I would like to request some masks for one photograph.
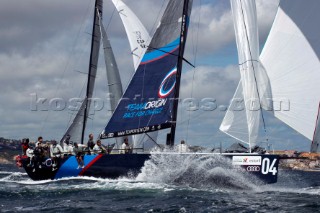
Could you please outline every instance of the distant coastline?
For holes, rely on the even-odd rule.
[[[320,153],[299,152],[292,150],[286,150],[284,151],[275,151],[274,154],[280,155],[281,158],[279,166],[280,168],[293,170],[310,171],[320,171]]]
[[[21,154],[21,140],[11,139],[5,139],[7,138],[0,137],[0,164],[13,164],[15,163],[14,156]]]

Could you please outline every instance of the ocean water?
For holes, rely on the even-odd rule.
[[[176,157],[172,159],[159,159],[155,157],[145,165],[138,177],[132,178],[120,178],[115,180],[84,177],[67,178],[58,180],[32,181],[22,169],[18,169],[13,165],[0,165],[0,212],[36,212],[40,211],[51,212],[320,212],[320,172],[279,171],[278,183],[269,185],[262,185],[259,181],[251,179],[244,172],[231,170],[227,167],[215,166],[216,162],[219,166],[219,159],[215,162],[198,161],[194,159],[180,159]]]

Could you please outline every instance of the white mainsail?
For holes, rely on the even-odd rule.
[[[134,65],[135,71],[139,65],[142,58],[151,40],[151,38],[148,32],[144,26],[139,19],[127,5],[121,0],[112,0],[112,1],[116,8],[119,14],[125,28],[129,41],[131,49],[132,57],[133,57]]]
[[[274,111],[274,115],[279,119],[303,135],[310,140],[319,141],[319,131],[317,119],[319,110],[320,92],[320,86],[319,82],[320,76],[320,64],[319,60],[320,52],[320,28],[318,27],[318,20],[320,20],[320,15],[319,11],[320,5],[320,1],[316,0],[300,1],[302,0],[282,0],[280,4],[271,30],[261,55],[261,61],[265,67],[270,81],[274,103],[282,101],[281,107]]]
[[[231,0],[231,5],[233,17],[238,53],[239,66],[241,77],[241,81],[233,98],[240,99],[243,97],[244,107],[244,111],[234,111],[230,106],[221,125],[220,129],[233,137],[241,141],[249,144],[249,146],[254,146],[257,140],[260,120],[261,113],[260,100],[265,93],[267,82],[262,84],[266,86],[260,92],[258,89],[258,82],[263,81],[266,75],[260,74],[259,51],[258,30],[257,23],[256,6],[254,0],[238,1],[240,0]]]

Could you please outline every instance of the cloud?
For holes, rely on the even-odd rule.
[[[2,92],[0,99],[1,104],[0,111],[1,120],[0,129],[0,137],[16,138],[31,137],[34,141],[40,133],[45,138],[59,140],[67,127],[72,112],[67,110],[59,111],[30,111],[31,98],[30,94],[36,93],[38,98],[51,98],[60,97],[66,100],[72,97],[83,97],[85,89],[86,74],[88,67],[92,12],[93,5],[92,1],[80,0],[57,0],[53,1],[33,0],[26,1],[8,0],[2,0],[0,10],[0,88]],[[185,58],[196,65],[196,69],[192,69],[189,65],[184,64],[181,86],[181,98],[193,97],[200,100],[207,97],[215,98],[218,105],[227,105],[234,92],[240,77],[237,65],[237,53],[235,43],[234,33],[229,1],[203,1],[201,6],[199,0],[194,0]],[[217,110],[204,112],[200,110],[193,112],[186,111],[181,104],[178,117],[180,125],[177,132],[177,140],[187,137],[189,143],[211,146],[215,143],[218,147],[219,141],[233,141],[230,138],[219,132],[218,128],[225,112]],[[104,7],[104,21],[117,60],[124,88],[128,83],[134,71],[128,42],[120,19],[111,2],[105,0]],[[134,1],[124,1],[137,15],[145,25],[151,34],[157,25],[168,0],[139,0],[139,4]],[[277,0],[271,1],[257,0],[257,5],[260,36],[261,43],[265,41],[276,11]],[[99,134],[110,117],[109,106],[106,102],[105,110],[100,111],[91,116],[94,120],[88,119],[87,132]],[[100,56],[96,86],[95,97],[104,97],[107,92],[107,84],[105,78],[104,59]],[[159,141],[164,142],[166,130],[159,135]]]
[[[231,98],[240,78],[240,73],[239,73],[237,65],[232,65],[225,67],[203,66],[199,66],[194,69],[189,70],[184,74],[182,78],[181,91],[181,98],[193,97],[201,99],[209,97],[225,102]]]
[[[0,39],[1,51],[10,52],[22,52],[26,54],[36,45],[41,44],[47,40],[54,37],[64,31],[72,30],[76,22],[82,19],[88,8],[88,2],[83,0],[75,1],[64,1],[60,0],[52,1],[31,0],[27,1],[6,0],[1,1],[0,16]]]

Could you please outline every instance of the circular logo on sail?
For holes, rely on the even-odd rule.
[[[160,98],[164,98],[168,96],[173,90],[175,86],[176,80],[175,76],[177,72],[177,68],[176,67],[168,73],[163,80],[159,88],[158,95]]]

